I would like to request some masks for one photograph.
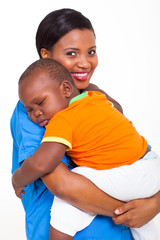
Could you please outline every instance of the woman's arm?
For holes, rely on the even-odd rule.
[[[160,211],[160,190],[158,193],[153,196],[149,198],[143,199],[133,200],[129,202],[124,204],[117,209],[116,208],[115,213],[118,215],[112,220],[116,223],[114,224],[121,224],[130,227],[140,227],[145,224],[156,216]]]
[[[99,189],[90,181],[81,175],[71,172],[61,161],[58,165],[57,161],[53,161],[51,156],[49,162],[43,159],[47,159],[47,155],[51,151],[44,151],[42,155],[42,151],[35,159],[38,159],[38,164],[30,158],[26,159],[22,165],[21,168],[17,169],[13,175],[13,185],[18,197],[22,198],[21,194],[23,187],[33,181],[47,173],[54,169],[51,173],[47,175],[42,178],[44,182],[50,191],[55,195],[75,206],[85,211],[92,212],[98,214],[107,215],[113,217],[115,217],[114,211],[117,207],[119,209],[119,213],[125,213],[118,217],[113,219],[116,224],[122,224],[128,226],[132,226],[136,227],[144,224],[148,221],[152,219],[160,210],[160,193],[158,193],[154,196],[152,198],[136,200],[131,201],[123,205],[123,203],[109,196]],[[57,156],[59,160],[59,152],[65,151],[65,149],[57,148]],[[47,143],[43,143],[39,149],[45,147]],[[51,144],[49,144],[52,149],[52,153],[54,152]],[[59,148],[62,145],[62,144],[58,144]]]
[[[43,181],[47,187],[53,194],[75,206],[85,211],[103,215],[111,216],[111,217],[115,216],[114,211],[118,206],[122,205],[123,202],[117,200],[111,197],[102,191],[97,187],[89,180],[83,176],[73,172],[68,169],[64,163],[60,163],[54,171],[42,178]]]
[[[123,114],[123,110],[121,106],[117,101],[112,98],[106,93],[102,90],[100,89],[95,85],[90,83],[89,86],[84,90],[91,91],[98,91],[106,95],[106,97],[109,101],[113,103],[114,107],[120,112]]]

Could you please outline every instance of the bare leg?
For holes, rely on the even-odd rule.
[[[50,225],[49,234],[49,240],[73,240],[73,237],[64,233],[61,232],[57,230],[51,226]]]

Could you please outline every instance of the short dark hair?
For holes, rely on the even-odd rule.
[[[19,84],[20,83],[26,78],[30,76],[33,72],[38,70],[39,69],[46,71],[53,80],[60,84],[61,84],[63,80],[67,80],[74,86],[75,86],[72,78],[71,75],[65,67],[61,64],[55,60],[47,58],[43,58],[45,59],[40,59],[32,63],[22,74],[19,80]]]
[[[41,22],[37,30],[36,37],[36,45],[38,53],[41,59],[41,54],[40,52],[42,48],[45,48],[46,50],[50,50],[57,41],[63,36],[70,31],[74,29],[78,29],[82,30],[83,29],[87,29],[92,30],[95,36],[95,33],[93,27],[89,19],[85,17],[82,13],[72,9],[67,8],[63,8],[55,11],[53,11],[46,16]]]

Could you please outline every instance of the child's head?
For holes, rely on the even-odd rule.
[[[19,80],[19,97],[28,113],[29,118],[38,125],[43,126],[47,125],[50,119],[58,112],[64,109],[68,106],[70,99],[78,94],[78,91],[75,86],[73,82],[72,78],[70,74],[61,64],[56,61],[52,59],[40,59],[29,66],[24,72],[21,76]]]
[[[41,22],[38,28],[36,36],[36,45],[38,53],[41,58],[51,58],[56,60],[62,64],[70,73],[77,88],[80,89],[86,89],[88,86],[93,73],[98,64],[98,60],[96,52],[96,46],[95,35],[93,27],[89,19],[76,10],[70,9],[65,8],[54,11],[48,14]]]

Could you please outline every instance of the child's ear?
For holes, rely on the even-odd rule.
[[[71,83],[67,80],[64,80],[61,85],[63,93],[65,96],[65,97],[69,98],[73,92],[73,87]]]

